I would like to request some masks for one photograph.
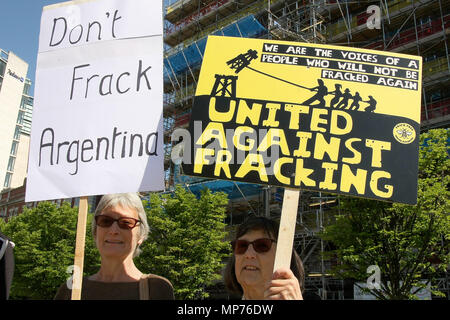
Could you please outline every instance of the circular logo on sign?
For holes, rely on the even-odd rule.
[[[394,127],[393,131],[393,135],[395,139],[399,142],[403,144],[407,144],[411,143],[415,140],[416,134],[415,129],[410,125],[406,123],[399,123]]]

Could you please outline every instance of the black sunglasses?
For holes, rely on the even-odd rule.
[[[235,254],[240,254],[238,255],[244,254],[247,250],[251,243],[254,249],[257,253],[263,253],[267,252],[271,249],[272,245],[273,242],[277,242],[275,240],[267,238],[260,238],[253,241],[241,240],[235,240],[231,242],[232,247]]]
[[[139,223],[141,223],[141,221],[136,219],[127,217],[123,217],[116,219],[113,218],[107,215],[97,215],[99,216],[95,216],[96,225],[100,227],[105,228],[109,227],[115,222],[119,223],[118,224],[119,228],[129,230],[134,228]]]

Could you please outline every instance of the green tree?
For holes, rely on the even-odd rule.
[[[425,287],[423,280],[431,281],[448,267],[449,259],[450,219],[449,220],[450,205],[449,194],[450,178],[449,174],[450,164],[448,143],[450,131],[445,129],[436,129],[420,135],[418,190],[418,202],[415,206],[346,197],[341,198],[340,215],[336,215],[336,222],[326,227],[322,235],[323,239],[330,241],[337,247],[330,254],[338,258],[340,264],[334,268],[333,273],[340,278],[351,278],[365,281],[369,276],[366,272],[369,265],[377,265],[381,272],[381,288],[369,291],[379,299],[414,299],[418,289],[411,293],[414,287],[421,288]],[[432,286],[433,293],[439,294]]]
[[[195,195],[181,187],[177,187],[173,194],[152,194],[149,203],[145,203],[150,229],[149,237],[142,247],[142,253],[136,260],[136,265],[141,271],[161,275],[169,279],[174,287],[174,291],[176,299],[199,299],[209,297],[204,288],[215,280],[221,279],[219,272],[223,266],[222,260],[230,254],[230,245],[223,240],[226,235],[224,220],[226,215],[227,196],[223,193],[213,193],[208,190],[203,190],[198,200]]]
[[[49,202],[40,202],[36,208],[31,209],[25,208],[23,213],[10,219],[7,223],[3,222],[0,225],[0,230],[14,242],[15,270],[11,290],[11,299],[53,299],[59,286],[71,276],[66,269],[74,263],[75,244],[78,209],[70,207],[69,203],[64,203],[61,207]],[[84,274],[92,274],[98,270],[100,261],[98,252],[93,241],[90,228],[87,228],[84,267]],[[93,215],[88,215],[88,227],[90,224]]]

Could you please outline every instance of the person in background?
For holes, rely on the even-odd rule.
[[[16,245],[0,231],[0,300],[8,300],[11,286],[13,278],[15,262],[14,261],[14,254],[13,249]]]
[[[167,300],[174,299],[172,284],[165,278],[153,274],[145,275],[134,265],[133,258],[139,255],[141,245],[147,238],[149,231],[147,219],[141,200],[136,193],[103,195],[96,209],[92,225],[92,231],[101,259],[100,269],[96,274],[83,278],[82,285],[81,300],[146,300],[150,299]],[[58,291],[54,299],[71,299],[71,291],[65,282]]]
[[[304,287],[304,272],[303,265],[299,256],[293,248],[290,269],[286,268],[281,268],[273,272],[276,248],[276,241],[278,237],[278,224],[274,221],[264,217],[259,217],[251,216],[238,227],[236,234],[235,240],[232,241],[233,253],[226,266],[224,273],[224,280],[226,288],[233,294],[239,295],[246,300],[260,300],[264,299],[275,300],[303,300],[302,292]]]

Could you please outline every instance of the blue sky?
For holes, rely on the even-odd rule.
[[[33,81],[33,89],[34,85],[37,53],[41,13],[44,6],[64,1],[58,0],[2,0],[0,14],[0,48],[6,51],[11,51],[29,64],[27,77]]]

